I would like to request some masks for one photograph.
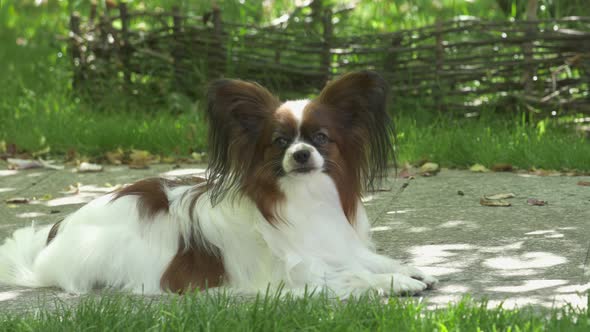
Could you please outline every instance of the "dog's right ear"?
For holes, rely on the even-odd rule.
[[[221,128],[210,128],[212,129],[233,130],[248,135],[256,134],[262,124],[279,105],[279,100],[268,91],[268,90],[256,83],[239,80],[222,79],[214,82],[210,85],[208,92],[208,114],[210,121],[210,125],[214,126],[221,125]],[[230,126],[239,126],[231,129]]]
[[[271,118],[273,113],[280,105],[279,100],[266,89],[256,83],[239,80],[222,79],[214,82],[210,85],[207,96],[208,102],[207,113],[209,125],[209,172],[209,182],[218,190],[213,190],[215,196],[221,196],[223,191],[228,191],[231,187],[238,186],[241,181],[239,174],[245,174],[251,166],[255,156],[256,147],[261,132]]]

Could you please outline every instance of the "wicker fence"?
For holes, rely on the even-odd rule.
[[[374,69],[383,74],[390,83],[394,98],[445,112],[470,112],[486,104],[495,105],[516,102],[533,110],[590,112],[590,17],[574,17],[552,20],[490,22],[471,17],[459,18],[416,29],[379,34],[355,35],[335,35],[333,22],[346,19],[348,10],[335,11],[329,8],[314,7],[306,14],[300,11],[281,23],[267,26],[251,26],[224,22],[220,10],[216,9],[202,16],[186,15],[178,10],[163,12],[129,11],[124,3],[117,8],[98,14],[95,6],[85,19],[76,14],[71,17],[70,47],[75,66],[74,85],[100,94],[116,85],[133,93],[165,94],[175,90],[193,96],[198,96],[203,85],[212,78],[224,76],[255,80],[282,91],[310,92],[321,88],[327,80],[341,73],[357,69]]]

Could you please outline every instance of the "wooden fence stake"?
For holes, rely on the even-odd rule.
[[[97,11],[97,4],[96,0],[93,0],[91,3],[90,13],[89,18],[89,23],[90,25],[94,25],[94,21],[96,17]]]
[[[173,15],[173,35],[174,45],[171,51],[171,53],[173,60],[173,73],[175,88],[177,90],[184,91],[187,87],[184,83],[182,69],[182,61],[184,54],[181,41],[182,37],[181,35],[182,31],[182,19],[179,7],[175,6],[172,11]]]
[[[435,60],[435,78],[436,82],[435,87],[433,93],[437,110],[440,113],[444,111],[445,107],[443,97],[443,93],[442,89],[444,88],[441,76],[442,71],[443,73],[444,54],[444,50],[442,30],[442,21],[438,18],[435,25],[436,32],[435,39],[436,39]]]
[[[127,86],[131,83],[131,79],[129,63],[130,52],[131,52],[129,41],[129,16],[126,2],[121,2],[119,6],[120,16],[122,24],[122,37],[121,54],[120,54],[123,65],[124,81]]]
[[[332,58],[331,48],[333,36],[332,13],[332,7],[327,7],[329,8],[325,8],[323,17],[322,21],[323,25],[323,46],[322,50],[321,59],[322,80],[320,83],[320,89],[330,80],[331,76],[331,56]]]
[[[533,53],[533,40],[536,28],[536,25],[530,25],[525,32],[526,39],[532,40],[523,44],[524,62],[525,62],[522,80],[524,89],[525,96],[531,96],[533,91],[533,77],[535,73],[535,66],[533,62],[534,58]],[[530,21],[537,19],[537,10],[538,0],[528,0],[526,12],[526,19]]]
[[[74,72],[72,84],[74,88],[78,87],[83,76],[82,59],[80,49],[78,43],[78,39],[80,35],[80,16],[78,12],[73,12],[70,17],[70,52],[72,56],[73,67]]]
[[[213,24],[214,42],[209,49],[210,54],[209,59],[213,60],[211,68],[213,69],[213,77],[218,77],[222,76],[225,72],[227,57],[225,45],[223,38],[223,24],[221,16],[221,12],[220,8],[216,5],[214,5],[212,13]]]

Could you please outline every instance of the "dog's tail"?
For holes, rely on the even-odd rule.
[[[51,226],[35,226],[34,221],[31,226],[16,230],[11,237],[6,239],[4,243],[0,246],[0,284],[24,286],[27,287],[41,287],[43,286],[34,274],[34,263],[37,256],[46,246],[48,236]]]

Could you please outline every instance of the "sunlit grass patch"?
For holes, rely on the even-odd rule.
[[[246,330],[261,331],[286,331],[299,330],[332,331],[538,331],[546,330],[583,331],[590,328],[588,312],[570,307],[558,308],[548,311],[539,311],[532,308],[514,309],[505,309],[500,306],[489,308],[486,301],[473,301],[467,298],[457,303],[436,309],[430,309],[418,298],[397,298],[385,299],[374,296],[365,296],[341,301],[322,294],[297,298],[271,293],[248,299],[232,296],[225,293],[195,293],[183,296],[155,297],[135,297],[120,295],[111,295],[86,297],[76,304],[57,303],[56,309],[44,309],[35,313],[24,313],[6,312],[0,314],[0,329],[6,331],[80,331],[84,330],[175,331],[193,330],[206,331],[242,331]]]

